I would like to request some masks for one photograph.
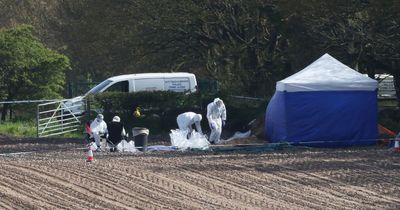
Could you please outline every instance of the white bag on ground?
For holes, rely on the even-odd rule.
[[[237,139],[246,138],[250,137],[251,133],[251,130],[250,130],[246,132],[235,132],[233,136],[226,140],[224,140],[224,142],[233,141],[231,140]]]
[[[117,146],[117,150],[121,152],[138,152],[138,151],[135,147],[134,141],[131,141],[127,142],[126,140],[122,140]]]
[[[186,137],[188,131],[182,131],[178,129],[174,130],[171,130],[170,137],[171,141],[171,145],[176,147],[181,150],[189,149],[193,148],[198,149],[208,149],[209,145],[209,143],[205,135],[203,135],[195,131],[193,131],[191,136],[188,140]]]
[[[147,152],[158,151],[173,151],[177,150],[177,147],[173,146],[157,145],[151,145],[153,146],[148,146],[147,148]]]
[[[93,142],[92,142],[88,145],[88,149],[93,150],[91,151],[96,151],[98,149],[97,145]]]

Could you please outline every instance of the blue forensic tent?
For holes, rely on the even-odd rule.
[[[302,70],[291,76],[277,82],[276,87],[276,91],[269,103],[266,112],[265,130],[267,139],[271,142],[286,142],[297,144],[312,146],[334,146],[369,145],[375,143],[378,136],[377,121],[377,81],[363,75],[343,64],[328,54],[326,54]]]

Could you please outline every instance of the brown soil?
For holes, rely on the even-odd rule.
[[[143,154],[94,153],[95,162],[86,163],[86,155],[82,149],[83,145],[81,140],[67,139],[18,139],[0,136],[0,209],[400,209],[400,155],[393,153],[386,148],[371,147],[339,149],[327,149],[289,148],[272,151],[219,151],[155,152]]]

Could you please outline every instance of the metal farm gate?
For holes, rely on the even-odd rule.
[[[69,102],[72,100],[60,100],[39,104],[37,107],[37,137],[46,137],[58,135],[70,132],[77,131],[81,125],[81,119],[83,116],[83,112],[85,109],[85,102],[86,101],[82,100],[77,103],[76,102],[72,104]]]

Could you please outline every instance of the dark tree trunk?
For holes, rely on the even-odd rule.
[[[393,77],[394,85],[396,93],[398,107],[400,107],[400,71],[398,71],[394,70],[393,73]]]
[[[12,107],[13,106],[9,105],[9,120],[11,121],[13,116],[13,112]]]
[[[8,109],[9,105],[10,104],[3,104],[3,108],[1,112],[2,113],[1,120],[4,122],[6,119]]]

